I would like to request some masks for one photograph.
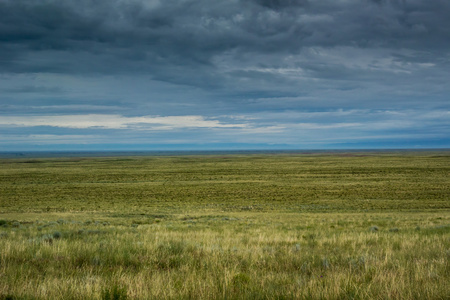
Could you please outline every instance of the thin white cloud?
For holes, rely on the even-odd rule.
[[[191,115],[185,116],[154,116],[128,117],[117,115],[95,114],[88,114],[86,115],[69,115],[47,116],[0,116],[0,126],[19,127],[29,127],[44,126],[79,129],[129,129],[164,130],[188,128],[245,128],[247,124],[231,124],[223,123],[215,119],[207,119],[202,116]]]
[[[292,124],[291,127],[298,129],[312,130],[317,129],[329,129],[348,128],[357,128],[361,126],[363,124],[359,123],[333,123],[329,124],[309,123],[299,123],[297,124]]]
[[[275,126],[264,126],[258,127],[246,128],[240,131],[240,133],[245,134],[266,134],[264,135],[275,133],[280,133],[285,131],[287,127],[283,126],[273,125]]]

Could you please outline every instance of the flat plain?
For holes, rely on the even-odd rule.
[[[206,155],[125,157],[0,159],[0,299],[450,299],[450,151],[420,152],[365,152],[308,154]]]

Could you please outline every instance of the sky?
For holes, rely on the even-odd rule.
[[[450,0],[55,0],[0,0],[0,151],[122,150],[314,149],[450,148]]]

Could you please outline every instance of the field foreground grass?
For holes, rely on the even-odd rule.
[[[0,160],[0,299],[337,299],[448,299],[450,294],[450,203],[449,154],[444,153],[333,155],[276,155],[151,157]]]

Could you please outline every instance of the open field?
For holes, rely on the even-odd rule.
[[[0,159],[0,299],[285,299],[449,299],[450,292],[450,152],[421,152],[417,153],[365,153],[305,155],[235,155],[84,158]]]

